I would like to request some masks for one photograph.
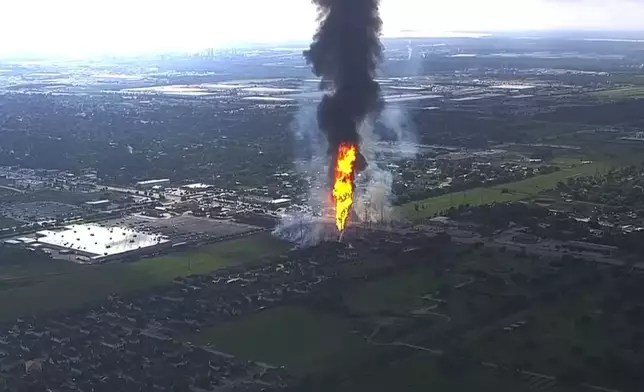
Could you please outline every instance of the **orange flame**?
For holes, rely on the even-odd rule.
[[[337,156],[334,174],[334,181],[332,195],[335,206],[335,212],[336,226],[340,232],[344,231],[353,201],[354,183],[353,185],[355,165],[357,157],[357,146],[353,144],[343,143],[338,148]]]

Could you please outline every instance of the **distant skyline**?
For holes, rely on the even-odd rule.
[[[316,28],[316,14],[314,6],[307,0],[169,0],[165,1],[143,0],[114,0],[101,2],[92,0],[8,0],[2,6],[3,21],[0,25],[0,55],[24,53],[33,54],[59,54],[67,56],[81,56],[105,53],[118,54],[148,53],[166,51],[194,51],[209,47],[218,47],[250,42],[272,42],[310,39]],[[496,32],[535,30],[644,30],[644,0],[381,0],[381,7],[385,36],[401,36],[403,31],[416,31],[418,35],[437,35],[447,32],[463,31]]]

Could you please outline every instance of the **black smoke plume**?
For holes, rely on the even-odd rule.
[[[338,146],[344,142],[359,144],[360,140],[358,129],[369,114],[380,110],[382,106],[379,84],[375,80],[376,69],[382,55],[382,46],[379,38],[382,24],[379,14],[379,0],[312,0],[318,8],[320,25],[309,50],[305,51],[304,55],[316,75],[321,78],[320,89],[328,91],[318,107],[318,123],[328,140],[330,158],[335,162]],[[363,170],[367,163],[361,153],[357,163],[358,170]],[[333,164],[330,169],[333,178]]]

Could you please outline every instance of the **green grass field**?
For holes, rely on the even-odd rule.
[[[288,243],[277,239],[269,234],[260,234],[235,240],[209,245],[183,253],[178,253],[140,261],[136,263],[124,265],[131,271],[145,273],[148,277],[161,282],[174,279],[179,276],[207,273],[214,270],[234,265],[243,264],[264,257],[268,257],[286,252],[292,246]]]
[[[531,311],[533,319],[526,327],[510,332],[499,330],[478,338],[471,347],[480,359],[501,364],[517,363],[528,363],[534,371],[550,374],[557,374],[563,369],[574,367],[588,370],[587,381],[601,385],[612,385],[611,380],[602,379],[602,372],[588,365],[587,358],[601,358],[610,352],[626,351],[631,345],[633,335],[637,334],[638,328],[624,320],[619,312],[610,316],[608,320],[603,320],[601,309],[604,297],[601,293],[604,287],[594,287],[592,291],[571,299],[560,300],[549,304],[540,304]],[[578,321],[584,316],[588,318],[584,325]]]
[[[0,216],[0,229],[13,227],[16,226],[20,225],[20,222],[10,218]]]
[[[131,263],[94,266],[82,266],[50,259],[23,266],[11,262],[11,266],[0,266],[0,291],[0,320],[5,320],[24,315],[36,315],[48,312],[75,308],[103,298],[112,293],[122,294],[145,289],[169,282],[176,277],[202,273],[263,258],[281,253],[288,249],[288,245],[266,234],[252,236],[210,245],[185,252]]]
[[[582,165],[580,160],[563,158],[556,161],[563,166],[561,171],[545,175],[537,176],[523,180],[517,182],[473,189],[444,195],[416,202],[412,202],[401,206],[399,210],[401,215],[413,221],[417,221],[425,219],[450,208],[465,204],[478,205],[509,202],[527,199],[554,188],[560,182],[574,176],[581,176],[594,175],[607,169],[607,165],[601,162],[596,162]],[[414,209],[418,203],[419,210]]]
[[[636,99],[640,99],[644,98],[644,87],[638,86],[633,86],[629,87],[623,87],[612,89],[597,91],[590,94],[598,99],[605,100],[619,100]]]
[[[17,192],[3,188],[0,188],[0,199],[1,199],[7,196],[13,195]]]
[[[439,288],[440,282],[429,269],[418,268],[414,270],[397,274],[386,278],[366,283],[352,288],[344,294],[344,301],[351,310],[360,313],[377,313],[382,311],[407,312],[431,305],[421,298],[424,295],[433,293]]]
[[[377,372],[370,372],[353,376],[334,390],[338,392],[370,391],[377,392],[401,391],[412,392],[440,391],[444,392],[483,391],[506,392],[527,392],[531,391],[527,384],[504,373],[480,367],[464,368],[460,369],[455,374],[442,371],[437,364],[439,358],[433,355],[419,352],[405,359],[394,362],[383,368],[379,368]]]
[[[268,310],[202,331],[198,334],[185,337],[186,341],[201,345],[212,345],[217,349],[250,360],[261,361],[273,366],[283,365],[296,374],[308,374],[325,370],[330,366],[334,367],[346,360],[351,353],[358,351],[366,345],[362,337],[351,334],[350,321],[298,307],[283,307]]]
[[[70,192],[65,191],[45,190],[39,190],[33,192],[21,193],[13,192],[9,194],[5,194],[2,198],[3,201],[10,202],[43,202],[47,201],[75,205],[96,199],[96,195]]]

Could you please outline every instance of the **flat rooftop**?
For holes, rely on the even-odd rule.
[[[102,257],[124,253],[169,242],[167,238],[158,234],[149,234],[127,228],[119,227],[103,227],[93,224],[67,226],[64,230],[46,230],[38,232],[38,242],[50,246],[72,250],[77,250],[95,257]]]

